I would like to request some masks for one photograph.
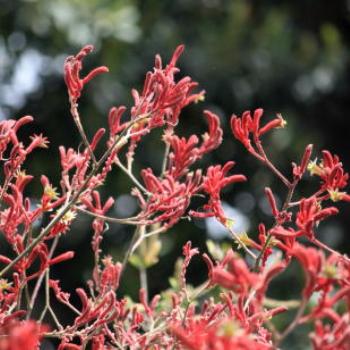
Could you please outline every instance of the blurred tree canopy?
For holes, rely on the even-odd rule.
[[[93,44],[97,51],[86,60],[87,66],[108,65],[111,73],[100,77],[91,83],[80,102],[81,116],[90,137],[95,128],[105,126],[109,108],[114,105],[131,104],[130,88],[142,86],[145,72],[152,69],[154,53],[160,53],[165,62],[178,44],[184,43],[187,49],[180,61],[181,75],[191,75],[207,93],[205,102],[187,109],[182,117],[179,132],[185,135],[193,132],[202,133],[205,127],[201,112],[202,108],[209,108],[220,115],[225,133],[225,140],[219,151],[207,159],[207,164],[235,159],[238,163],[237,168],[249,177],[249,182],[224,193],[228,212],[236,217],[238,227],[254,235],[258,221],[272,222],[263,194],[264,186],[271,186],[276,193],[284,194],[284,190],[272,175],[253,160],[232,137],[228,121],[232,113],[240,114],[247,109],[264,108],[268,117],[280,112],[288,122],[287,128],[273,134],[266,142],[272,159],[289,175],[291,161],[297,161],[307,143],[314,143],[318,151],[324,148],[336,153],[344,160],[345,168],[350,169],[349,144],[350,127],[348,112],[350,108],[350,5],[348,1],[306,0],[163,0],[0,0],[0,118],[16,118],[24,114],[35,116],[35,124],[22,133],[24,138],[34,132],[43,132],[49,139],[52,146],[49,151],[37,152],[28,164],[29,171],[36,176],[47,174],[57,185],[59,164],[57,146],[61,144],[77,146],[80,141],[70,117],[62,70],[65,57],[76,52],[87,43]],[[181,223],[163,237],[160,263],[150,270],[149,276],[151,291],[156,292],[168,285],[167,278],[172,274],[174,261],[181,253],[181,244],[190,239],[203,250],[208,236],[219,240],[225,237],[219,226],[210,221],[203,223]],[[89,279],[89,269],[92,265],[92,257],[89,251],[90,219],[82,218],[64,240],[65,247],[80,248],[74,266],[68,270],[55,272],[70,276],[70,284],[64,287],[71,288]],[[116,196],[115,215],[130,215],[135,209],[135,201],[128,194],[130,184],[121,173],[115,170],[109,180],[107,195]],[[350,224],[350,215],[345,215],[320,228],[320,237],[327,243],[346,252],[350,245],[347,229]],[[106,253],[121,257],[130,236],[128,229],[114,225],[106,235],[105,244]],[[160,167],[162,153],[157,135],[147,138],[138,158],[140,168],[145,166]],[[279,298],[297,297],[299,287],[287,286],[282,280],[279,286]],[[199,258],[190,270],[204,272],[192,274],[193,283],[198,283],[205,278],[205,267]],[[123,292],[134,295],[138,284],[131,279],[124,282]],[[30,187],[34,198],[39,188],[38,181]],[[306,181],[303,190],[310,191],[310,182]]]

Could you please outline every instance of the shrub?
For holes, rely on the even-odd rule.
[[[176,129],[183,107],[204,100],[204,91],[196,92],[197,84],[189,76],[176,81],[177,62],[185,47],[179,45],[165,68],[160,57],[156,55],[154,70],[147,73],[142,91],[131,90],[134,102],[128,113],[125,106],[113,107],[109,112],[107,137],[104,129],[98,129],[90,141],[87,136],[79,113],[78,102],[86,84],[96,76],[109,70],[104,66],[96,68],[82,78],[81,73],[84,58],[92,51],[93,46],[86,46],[75,56],[68,57],[65,62],[64,75],[68,91],[71,114],[80,134],[83,146],[80,150],[60,146],[61,180],[56,188],[44,174],[40,179],[42,187],[40,203],[36,208],[26,194],[26,186],[34,177],[25,172],[26,157],[37,148],[48,148],[48,139],[42,135],[33,135],[27,146],[18,139],[17,131],[33,120],[30,116],[0,122],[0,155],[3,166],[3,182],[0,192],[0,229],[10,253],[0,256],[0,350],[36,349],[44,338],[57,338],[59,349],[225,349],[273,349],[282,345],[287,336],[299,326],[307,323],[313,326],[310,338],[314,350],[350,349],[350,260],[318,240],[316,231],[319,223],[339,212],[332,202],[350,200],[344,189],[349,179],[338,157],[323,150],[321,162],[311,161],[312,145],[307,145],[299,163],[292,163],[290,176],[284,175],[268,158],[262,139],[275,129],[284,127],[286,123],[280,115],[264,123],[262,108],[231,118],[232,134],[255,159],[270,170],[285,185],[284,204],[278,205],[271,187],[264,190],[275,222],[269,228],[261,222],[257,229],[257,237],[235,232],[232,218],[227,217],[221,203],[222,188],[248,180],[243,174],[230,174],[235,163],[230,161],[222,165],[211,165],[204,172],[197,162],[221,144],[223,134],[218,116],[207,110],[202,113],[208,124],[208,131],[200,137],[192,135],[188,138],[177,136]],[[148,292],[147,269],[157,263],[161,247],[159,237],[183,219],[192,217],[201,218],[215,217],[227,230],[238,247],[236,251],[209,244],[210,255],[202,254],[209,271],[207,281],[195,288],[186,282],[186,272],[193,256],[200,252],[189,243],[184,244],[181,265],[169,290],[150,299]],[[61,236],[70,234],[69,229],[78,215],[93,216],[91,246],[94,256],[94,267],[86,287],[75,290],[81,302],[74,306],[68,292],[61,290],[60,281],[51,278],[50,267],[74,258],[73,250],[57,254],[56,250]],[[118,218],[107,215],[115,201],[111,196],[103,202],[98,191],[114,166],[123,171],[133,183],[131,194],[138,199],[139,211],[134,217]],[[267,293],[271,280],[285,271],[292,261],[298,261],[306,275],[300,300],[281,301],[268,298]],[[164,145],[164,157],[160,173],[148,167],[136,174],[133,157],[145,135],[161,128]],[[129,247],[122,262],[114,262],[112,257],[103,255],[101,244],[108,222],[134,226],[135,231]],[[126,266],[130,262],[140,270],[140,287],[138,302],[116,295]],[[307,172],[320,180],[317,191],[295,199],[295,190]],[[70,324],[62,324],[52,303],[53,298],[72,312],[75,320]],[[274,319],[280,313],[294,313],[294,320],[283,329]],[[38,296],[41,290],[45,290],[45,302],[37,320],[32,319],[33,311],[39,309]],[[198,209],[190,209],[191,199],[200,197],[204,204]],[[96,147],[104,148],[104,153],[98,157]],[[48,218],[48,225],[41,226],[43,217]],[[317,292],[317,302],[309,302]]]

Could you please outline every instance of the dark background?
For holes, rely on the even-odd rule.
[[[328,149],[341,157],[346,168],[350,169],[349,148],[350,126],[348,112],[350,105],[349,19],[350,5],[349,1],[305,0],[284,1],[202,0],[141,0],[137,1],[109,0],[48,0],[36,1],[0,0],[0,119],[17,118],[25,114],[33,115],[36,122],[22,130],[23,140],[33,133],[44,133],[51,142],[50,150],[37,151],[27,162],[27,172],[38,177],[29,188],[28,195],[35,199],[40,195],[40,174],[47,174],[57,187],[59,179],[58,145],[78,146],[80,141],[70,115],[62,71],[64,58],[88,43],[94,44],[97,51],[86,60],[86,69],[102,64],[110,67],[110,73],[99,77],[90,84],[80,102],[82,119],[89,136],[99,127],[106,126],[107,114],[111,106],[120,104],[131,105],[130,88],[141,88],[145,72],[152,69],[154,53],[160,53],[166,63],[178,43],[184,43],[187,49],[180,61],[181,75],[191,75],[207,92],[205,102],[184,110],[178,134],[204,133],[205,127],[201,112],[204,107],[220,114],[225,135],[224,144],[200,164],[204,166],[233,159],[239,163],[234,170],[248,175],[249,183],[228,189],[224,195],[228,213],[237,219],[237,230],[246,230],[254,237],[258,222],[272,223],[263,194],[264,187],[269,185],[282,201],[286,191],[273,176],[244,151],[241,145],[232,138],[228,120],[232,113],[240,114],[247,109],[264,108],[267,120],[279,111],[288,122],[288,127],[266,138],[266,147],[274,162],[289,176],[291,161],[298,161],[306,144],[313,143],[317,151]],[[169,286],[168,279],[184,242],[191,240],[204,251],[208,235],[218,240],[225,238],[225,233],[211,222],[181,223],[162,236],[161,261],[148,272],[150,291],[155,293]],[[68,262],[53,270],[55,278],[61,278],[64,288],[71,290],[85,283],[90,277],[93,260],[90,248],[90,220],[82,216],[73,226],[72,231],[61,240],[60,250],[72,249],[78,251],[74,263]],[[349,252],[349,205],[341,205],[343,213],[319,228],[319,237],[328,244],[344,252]],[[132,215],[136,209],[135,201],[128,195],[130,183],[119,171],[113,171],[102,194],[116,197],[116,206],[111,215]],[[113,255],[116,260],[122,258],[131,234],[127,228],[111,225],[103,243],[104,253]],[[303,279],[294,266],[275,282],[273,296],[282,299],[297,298]],[[159,169],[163,152],[156,132],[153,137],[147,137],[136,158],[140,168],[150,166]],[[136,298],[138,285],[137,271],[129,267],[120,291]],[[190,281],[196,285],[205,279],[206,270],[201,259],[196,258],[190,268]],[[305,349],[305,327],[294,338],[290,337],[289,349]],[[296,197],[309,193],[316,187],[317,180],[306,179]],[[281,317],[282,326],[289,320]]]

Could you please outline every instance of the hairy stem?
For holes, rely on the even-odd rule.
[[[260,140],[256,139],[254,141],[256,145],[259,152],[263,159],[263,163],[282,181],[287,188],[291,187],[291,182],[278,170],[268,158],[262,145]]]
[[[170,150],[170,145],[167,141],[166,143],[164,153],[161,172],[161,177],[163,177],[165,173],[167,167],[168,157]]]
[[[116,218],[98,214],[82,208],[76,206],[75,209],[82,213],[83,213],[95,218],[114,223],[122,224],[133,225],[147,224],[147,222],[140,222],[138,216],[136,216],[128,218]]]
[[[85,146],[88,150],[91,158],[93,162],[94,166],[97,166],[97,161],[93,151],[88,140],[82,124],[80,118],[79,112],[77,107],[78,107],[77,103],[74,102],[70,100],[71,108],[71,113],[73,117],[73,119],[76,125],[79,132],[81,138]]]
[[[144,194],[149,195],[151,194],[147,191],[147,190],[138,180],[132,173],[131,171],[130,171],[118,160],[116,163],[117,166],[129,177],[132,181]]]

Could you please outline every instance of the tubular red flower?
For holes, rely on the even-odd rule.
[[[305,286],[303,292],[305,298],[310,297],[313,292],[317,287],[316,281],[319,274],[321,273],[324,261],[324,256],[321,252],[314,248],[310,247],[305,247],[300,244],[295,243],[293,249],[289,252],[298,259],[304,270],[306,275],[306,281]]]
[[[245,111],[240,118],[234,115],[231,118],[231,129],[233,134],[236,139],[240,141],[249,152],[259,159],[264,159],[264,155],[259,153],[261,152],[255,149],[252,144],[251,135],[255,143],[260,142],[260,137],[271,130],[276,128],[280,128],[284,127],[286,123],[280,114],[277,115],[277,118],[269,122],[263,127],[260,126],[260,121],[263,114],[263,109],[256,109],[252,117],[251,111]]]
[[[314,238],[314,228],[318,223],[318,222],[323,220],[330,216],[338,214],[338,209],[334,207],[330,207],[323,209],[321,209],[320,205],[314,196],[307,199],[302,199],[300,203],[300,207],[296,219],[296,224],[301,231],[309,238]]]
[[[318,165],[316,161],[309,163],[308,168],[311,174],[321,177],[321,191],[338,192],[338,190],[343,188],[347,186],[349,175],[344,171],[343,166],[339,159],[338,155],[332,155],[328,150],[322,151],[323,157],[321,163]]]
[[[273,194],[271,189],[268,187],[265,188],[265,193],[268,199],[268,201],[270,205],[272,212],[273,215],[276,219],[279,215],[279,210],[277,208],[276,202]]]
[[[52,265],[68,260],[72,259],[74,257],[75,253],[76,252],[70,251],[63,253],[59,255],[54,258],[49,260],[49,264]]]
[[[92,45],[87,45],[75,56],[69,56],[66,60],[64,66],[64,77],[68,90],[69,95],[72,102],[76,103],[80,96],[85,84],[87,83],[97,75],[109,71],[107,67],[103,66],[98,67],[92,70],[88,75],[83,78],[80,78],[80,72],[82,68],[82,62],[85,57],[94,50]]]
[[[203,255],[203,259],[204,258],[209,270],[209,277],[210,283],[214,285],[217,284],[225,288],[232,290],[237,293],[243,295],[247,295],[248,291],[257,283],[258,279],[256,274],[250,271],[244,260],[234,254],[232,250],[229,250],[222,261],[216,265],[213,264],[210,259],[207,255]]]
[[[184,48],[181,44],[175,51],[168,65],[163,70],[159,54],[156,56],[154,72],[148,72],[146,76],[143,89],[141,94],[135,90],[131,91],[134,99],[134,105],[131,110],[132,120],[142,115],[149,116],[149,119],[138,125],[133,128],[136,140],[143,134],[147,133],[153,128],[166,125],[172,128],[178,123],[180,113],[183,108],[189,104],[201,100],[204,94],[204,91],[198,93],[192,94],[193,89],[198,85],[194,82],[189,77],[185,77],[176,83],[174,76],[180,70],[175,66]]]
[[[305,172],[309,163],[313,148],[313,146],[314,145],[310,144],[305,148],[304,153],[299,167],[298,165],[297,165],[293,163],[293,175],[296,179],[300,180]]]
[[[49,330],[48,326],[40,325],[36,322],[32,320],[24,321],[19,321],[15,319],[10,320],[0,327],[0,333],[1,337],[0,342],[0,349],[5,350],[13,350],[34,349],[38,348],[40,340],[43,336],[43,334]]]
[[[222,191],[229,184],[246,181],[245,175],[228,175],[235,162],[209,167],[204,176],[200,168],[190,171],[196,162],[223,142],[220,118],[210,111],[203,111],[209,128],[202,136],[179,137],[175,129],[183,108],[202,99],[205,92],[193,93],[197,85],[189,76],[176,81],[175,76],[179,71],[176,64],[184,49],[181,44],[175,51],[165,68],[159,55],[155,57],[154,71],[147,73],[142,92],[132,91],[134,102],[129,120],[122,121],[126,108],[122,106],[111,108],[108,118],[109,133],[105,153],[99,158],[93,156],[91,151],[100,150],[105,129],[98,129],[90,142],[80,123],[77,101],[85,84],[97,75],[107,71],[107,67],[99,67],[80,78],[83,58],[92,51],[92,46],[86,46],[76,55],[68,58],[65,65],[65,76],[73,115],[84,143],[83,150],[60,147],[61,177],[56,188],[48,177],[42,175],[40,180],[42,188],[35,201],[27,195],[27,186],[34,178],[25,172],[24,165],[29,154],[37,148],[48,146],[46,137],[34,134],[28,143],[20,141],[17,135],[19,128],[33,119],[29,116],[14,120],[0,121],[0,158],[3,162],[3,183],[0,189],[0,230],[10,253],[0,256],[0,348],[0,350],[38,349],[42,336],[49,330],[39,322],[18,320],[42,313],[40,319],[52,317],[54,329],[47,337],[57,336],[60,350],[87,348],[103,350],[111,347],[155,350],[181,348],[204,350],[252,349],[273,350],[298,325],[308,322],[316,324],[311,338],[315,350],[349,350],[350,260],[315,238],[315,230],[319,222],[338,213],[338,208],[325,205],[326,201],[350,201],[350,195],[341,191],[347,184],[349,177],[338,157],[324,150],[321,162],[310,162],[312,145],[307,146],[299,164],[293,164],[293,179],[288,180],[267,157],[261,143],[262,136],[275,128],[283,127],[285,123],[280,115],[261,126],[263,110],[247,111],[240,117],[231,117],[231,128],[235,137],[282,180],[288,191],[281,210],[271,189],[264,189],[275,221],[269,229],[259,223],[257,243],[252,239],[256,235],[238,234],[231,229],[232,221],[226,217],[221,203]],[[177,266],[170,290],[149,300],[143,262],[137,264],[137,253],[133,257],[140,270],[139,301],[120,297],[118,290],[122,274],[129,257],[137,248],[147,249],[153,246],[139,242],[165,231],[182,219],[189,219],[187,214],[193,198],[207,196],[208,200],[199,211],[189,211],[192,216],[203,217],[215,216],[246,249],[247,259],[212,242],[208,242],[208,249],[217,261],[202,255],[208,267],[208,280],[193,289],[186,281],[186,271],[191,260],[199,251],[188,242],[183,247],[184,260]],[[101,259],[103,233],[109,228],[105,221],[121,223],[120,219],[105,216],[115,203],[112,197],[103,200],[96,188],[104,183],[114,163],[130,177],[136,187],[131,192],[139,199],[140,213],[124,221],[138,227],[123,263],[115,262],[108,256]],[[69,293],[62,291],[59,280],[52,280],[51,266],[73,258],[74,251],[55,252],[61,234],[68,231],[76,217],[81,212],[95,216],[92,222],[93,233],[92,242],[94,268],[86,289],[78,288],[76,292],[80,300],[77,307],[72,304]],[[286,307],[267,297],[272,279],[286,269],[294,257],[306,273],[301,302],[294,321],[275,340],[268,327],[269,318],[286,311]],[[158,175],[150,168],[141,170],[139,179],[133,164],[135,150],[143,135],[158,127],[164,127],[165,157]],[[297,186],[307,168],[321,179],[321,188],[309,197],[291,202],[299,193]],[[76,314],[72,324],[62,321],[51,298],[52,292],[60,304]],[[316,248],[297,242],[304,235]],[[46,297],[42,311],[38,301],[41,294]],[[44,214],[49,223],[43,227],[40,221]],[[315,291],[319,294],[312,303],[307,303]]]
[[[226,175],[229,171],[235,164],[232,160],[223,166],[218,165],[216,166],[210,166],[207,170],[206,176],[204,176],[202,186],[203,191],[209,195],[209,199],[208,203],[204,207],[204,212],[194,211],[190,211],[190,215],[197,217],[206,217],[215,216],[222,224],[226,225],[227,219],[224,212],[222,208],[220,196],[221,196],[221,190],[225,187],[233,183],[242,182],[247,180],[244,175],[233,175],[226,177]]]

